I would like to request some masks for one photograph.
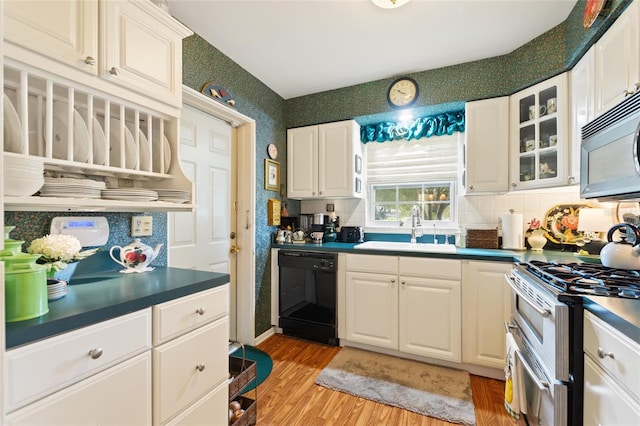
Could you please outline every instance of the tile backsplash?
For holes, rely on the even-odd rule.
[[[539,190],[517,191],[500,194],[491,194],[467,196],[463,195],[458,195],[457,215],[460,228],[492,229],[500,226],[500,217],[512,209],[517,213],[522,213],[525,227],[532,218],[543,219],[545,215],[553,206],[561,204],[586,204],[594,207],[615,208],[615,203],[600,203],[595,200],[586,200],[580,198],[578,185]],[[340,224],[354,226],[366,224],[366,201],[362,199],[346,199],[324,200],[306,200],[301,202],[301,213],[315,213],[326,212],[326,205],[330,203],[334,204],[336,215],[340,217]]]

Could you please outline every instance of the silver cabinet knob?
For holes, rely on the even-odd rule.
[[[614,359],[615,358],[613,353],[611,352],[605,352],[604,349],[603,349],[599,347],[597,350],[597,354],[599,358],[603,359],[607,357],[609,357],[612,359]]]
[[[390,281],[392,284],[396,282],[396,280],[395,279],[391,279]]]
[[[84,63],[92,66],[96,64],[96,60],[92,57],[91,56],[87,56],[84,60]]]
[[[405,280],[401,280],[401,284],[404,285],[406,284],[406,281]]]
[[[199,315],[204,315],[206,311],[204,307],[201,307],[197,309],[196,312]]]
[[[200,372],[204,371],[205,369],[205,365],[203,364],[200,364],[196,365],[196,370]]]
[[[89,351],[89,356],[93,359],[97,359],[101,357],[103,353],[103,349],[101,348],[94,348]]]
[[[472,190],[474,189],[474,185],[469,185],[469,189]]]
[[[511,184],[512,187],[516,187],[518,185],[514,182],[512,183]]]
[[[118,68],[114,67],[112,67],[109,71],[110,74],[114,75],[118,75],[119,73],[119,72]]]

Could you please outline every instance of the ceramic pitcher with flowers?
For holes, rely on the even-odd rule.
[[[547,239],[545,235],[547,231],[544,227],[541,226],[541,222],[534,217],[529,224],[529,228],[526,233],[527,241],[531,247],[532,251],[542,251],[547,242]]]
[[[154,269],[148,265],[156,258],[163,244],[157,244],[155,248],[153,248],[141,242],[140,238],[123,247],[119,246],[113,246],[110,250],[110,257],[116,262],[127,269],[120,271],[122,273],[138,273],[150,271]],[[114,250],[119,250],[119,258],[114,257]]]

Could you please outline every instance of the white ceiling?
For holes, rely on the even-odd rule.
[[[380,9],[368,0],[168,0],[170,13],[285,99],[431,69],[507,54],[564,21],[578,0],[413,0],[398,9]]]

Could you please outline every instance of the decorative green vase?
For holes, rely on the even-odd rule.
[[[45,267],[35,263],[41,255],[19,254],[15,256],[1,256],[0,260],[5,261],[5,313],[7,322],[15,322],[40,317],[48,312],[47,284]]]

